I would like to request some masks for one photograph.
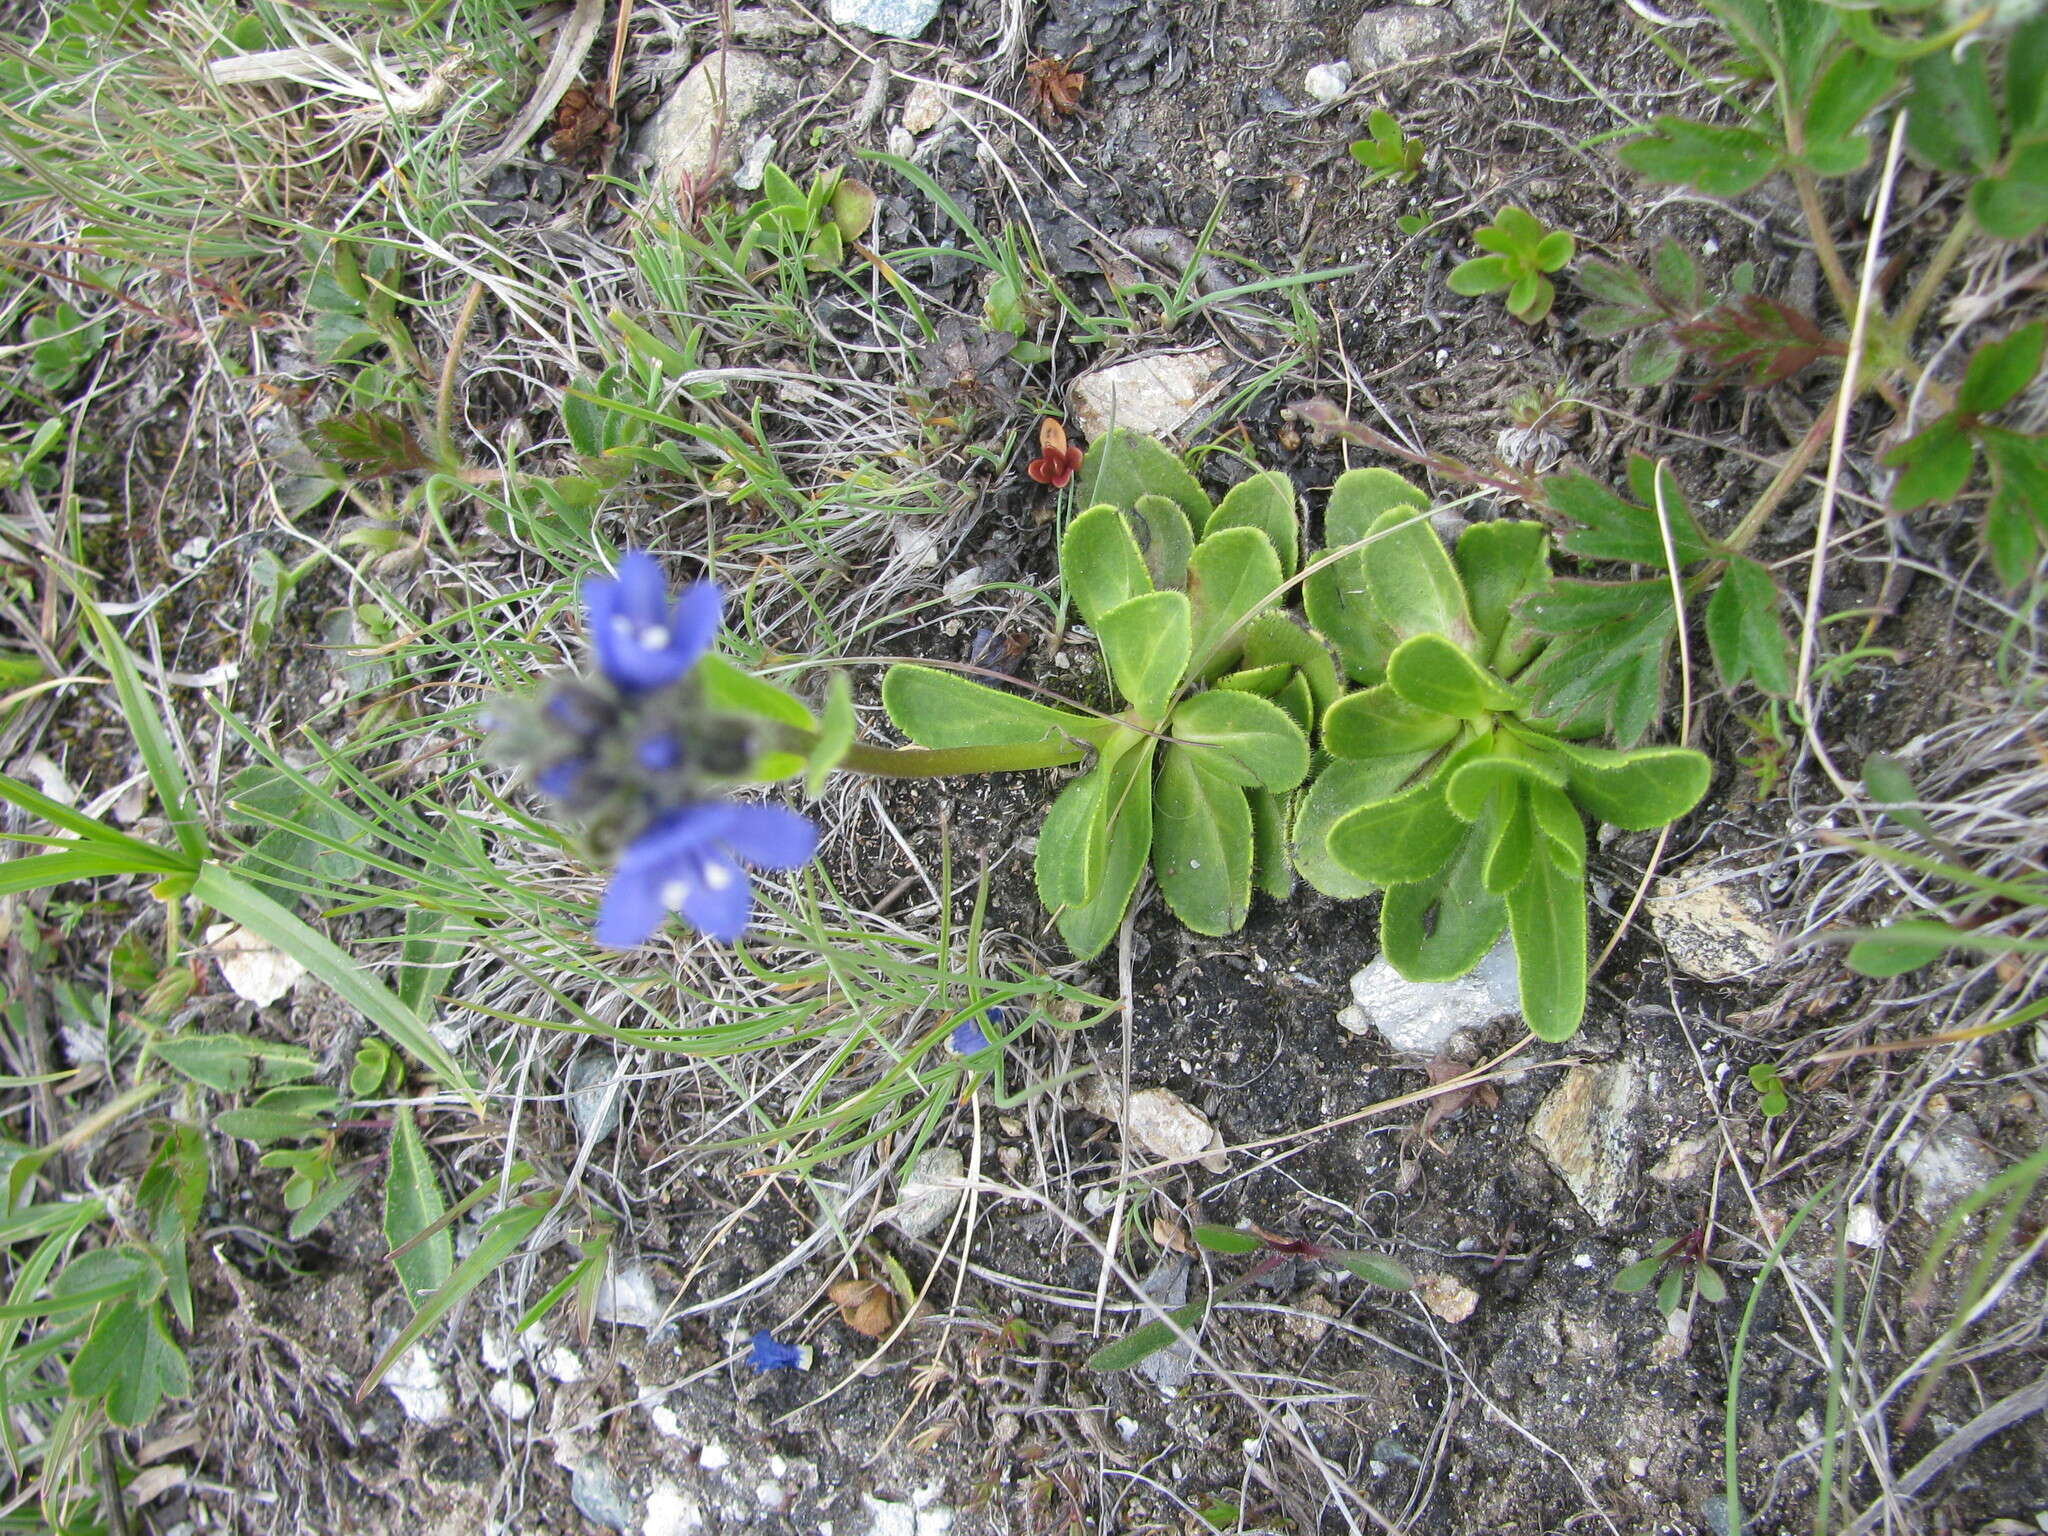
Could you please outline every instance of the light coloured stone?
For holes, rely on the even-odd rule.
[[[925,519],[899,518],[892,523],[892,536],[896,549],[896,560],[905,569],[918,570],[935,569],[943,559],[942,542],[938,531]]]
[[[489,1403],[513,1422],[523,1421],[531,1414],[536,1402],[535,1394],[525,1384],[511,1377],[502,1377],[492,1383],[487,1393]]]
[[[416,1422],[428,1424],[445,1423],[454,1417],[453,1398],[445,1379],[423,1345],[415,1344],[400,1355],[382,1379],[382,1383],[398,1400],[406,1416]]]
[[[1303,88],[1309,97],[1319,103],[1326,104],[1340,99],[1349,88],[1353,73],[1352,67],[1347,60],[1314,65],[1304,73]]]
[[[1859,1247],[1872,1248],[1880,1245],[1883,1239],[1883,1226],[1873,1206],[1868,1203],[1857,1203],[1851,1207],[1844,1235],[1846,1242]]]
[[[1480,1298],[1476,1291],[1454,1276],[1441,1273],[1429,1273],[1418,1277],[1417,1292],[1427,1309],[1443,1322],[1455,1325],[1467,1321],[1477,1309]]]
[[[1355,25],[1350,37],[1349,60],[1355,72],[1361,75],[1456,51],[1468,41],[1467,31],[1456,15],[1449,10],[1411,5],[1394,5],[1365,13]]]
[[[648,122],[640,145],[653,161],[657,178],[673,186],[681,182],[699,183],[716,173],[736,166],[743,147],[755,141],[765,124],[795,102],[799,88],[797,80],[760,55],[736,50],[714,50],[692,68]],[[719,105],[722,98],[726,109],[721,130]]]
[[[1632,1172],[1636,1153],[1631,1117],[1639,1096],[1639,1077],[1633,1064],[1622,1062],[1609,1065],[1574,1067],[1538,1108],[1529,1132],[1580,1204],[1599,1226],[1614,1222],[1633,1186]]]
[[[1148,1355],[1138,1363],[1137,1371],[1167,1396],[1175,1396],[1191,1377],[1195,1359],[1193,1337],[1200,1330],[1198,1325],[1187,1330],[1189,1338],[1176,1337],[1172,1343]],[[1149,1300],[1169,1311],[1183,1306],[1187,1302],[1189,1262],[1183,1256],[1168,1254],[1140,1283],[1140,1288]]]
[[[281,1000],[306,972],[303,965],[259,937],[234,924],[214,924],[208,928],[205,935],[221,971],[233,993],[261,1008]]]
[[[1648,1171],[1648,1177],[1663,1183],[1676,1185],[1698,1177],[1706,1168],[1708,1150],[1718,1146],[1718,1138],[1710,1134],[1680,1141],[1669,1148],[1662,1159]]]
[[[1221,1139],[1204,1114],[1166,1088],[1147,1088],[1130,1093],[1127,1116],[1117,1085],[1096,1073],[1082,1080],[1076,1091],[1082,1109],[1113,1122],[1121,1122],[1132,1139],[1159,1158],[1172,1161],[1198,1160],[1210,1172],[1223,1173],[1229,1168]]]
[[[1350,985],[1354,1003],[1338,1012],[1339,1025],[1355,1034],[1379,1033],[1394,1049],[1423,1056],[1439,1053],[1458,1030],[1483,1026],[1495,1018],[1519,1011],[1519,986],[1512,942],[1504,938],[1467,975],[1445,983],[1417,983],[1404,979],[1383,955],[1352,976]]]
[[[908,1238],[923,1238],[949,1220],[965,1194],[959,1183],[964,1174],[964,1159],[958,1151],[943,1147],[929,1147],[921,1152],[900,1186],[898,1203],[886,1214],[886,1219]]]
[[[1068,401],[1080,436],[1091,441],[1118,426],[1155,438],[1169,438],[1222,391],[1220,376],[1230,357],[1226,350],[1220,346],[1190,352],[1150,354],[1100,368],[1073,381]]]
[[[1966,1115],[1952,1115],[1925,1133],[1915,1133],[1901,1139],[1899,1147],[1915,1211],[1930,1224],[1941,1222],[1955,1203],[1999,1174],[2001,1161],[1991,1147],[1977,1136],[1975,1126]]]
[[[912,135],[921,135],[936,127],[943,119],[948,109],[948,94],[931,81],[919,81],[907,95],[902,111],[901,126]]]
[[[701,1503],[692,1495],[667,1482],[656,1483],[648,1496],[646,1513],[642,1526],[642,1536],[689,1536],[705,1527],[705,1518]]]
[[[1659,880],[1657,892],[1645,902],[1652,926],[1676,968],[1702,981],[1720,982],[1750,974],[1769,964],[1778,954],[1778,940],[1764,920],[1764,907],[1749,881],[1679,875]]]
[[[549,1375],[556,1381],[565,1385],[573,1385],[584,1381],[588,1374],[587,1367],[576,1353],[565,1346],[556,1345],[547,1353],[545,1367]]]
[[[600,1460],[589,1460],[578,1464],[571,1472],[570,1485],[571,1502],[586,1519],[604,1528],[624,1532],[635,1525],[634,1501],[630,1493],[610,1467]]]
[[[829,16],[834,25],[859,27],[874,34],[908,41],[917,39],[936,17],[943,0],[830,0]]]
[[[584,1050],[572,1060],[563,1080],[569,1110],[582,1142],[589,1143],[609,1137],[618,1127],[625,1095],[622,1080],[622,1064],[609,1048],[597,1047]]]
[[[651,1271],[644,1265],[634,1263],[614,1268],[600,1285],[596,1301],[596,1317],[604,1322],[653,1330],[665,1320],[666,1305]]]

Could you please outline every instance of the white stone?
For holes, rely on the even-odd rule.
[[[304,965],[236,924],[210,925],[205,934],[220,969],[234,994],[260,1007],[266,1007],[283,998],[306,972]]]
[[[1656,893],[1645,902],[1651,925],[1676,968],[1704,982],[1721,982],[1750,974],[1769,964],[1778,955],[1778,939],[1765,922],[1763,904],[1749,881],[1682,874],[1659,880]]]
[[[1349,61],[1360,75],[1455,51],[1467,41],[1468,34],[1456,15],[1447,10],[1410,5],[1394,5],[1363,14],[1350,36]]]
[[[923,1238],[949,1220],[965,1194],[959,1183],[964,1174],[964,1159],[958,1151],[943,1147],[930,1147],[923,1150],[900,1186],[898,1203],[885,1214],[885,1218],[908,1238]]]
[[[1512,942],[1504,938],[1465,976],[1444,983],[1419,983],[1405,980],[1384,956],[1377,957],[1350,979],[1354,1004],[1339,1011],[1338,1023],[1357,1035],[1377,1031],[1394,1049],[1423,1056],[1438,1054],[1458,1030],[1479,1027],[1498,1017],[1519,1011],[1519,986]]]
[[[774,152],[776,139],[769,133],[761,133],[754,140],[732,175],[733,184],[742,191],[759,191],[765,180],[765,170]]]
[[[613,1268],[599,1288],[596,1303],[596,1316],[600,1321],[652,1330],[664,1320],[666,1308],[651,1272],[641,1264],[629,1264],[621,1268]]]
[[[936,127],[943,119],[948,109],[947,93],[931,81],[919,81],[907,95],[902,111],[901,122],[904,129],[913,135],[921,135]]]
[[[576,1353],[565,1346],[557,1345],[552,1348],[546,1356],[545,1369],[554,1380],[565,1385],[573,1385],[584,1381],[588,1375],[587,1367]]]
[[[1130,1093],[1127,1120],[1118,1086],[1096,1073],[1082,1080],[1076,1090],[1082,1108],[1102,1118],[1122,1122],[1131,1138],[1160,1159],[1174,1161],[1198,1160],[1210,1172],[1225,1173],[1229,1167],[1221,1138],[1203,1113],[1166,1088],[1149,1088]]]
[[[978,565],[969,567],[947,580],[942,587],[942,595],[950,600],[957,600],[972,593],[984,583],[984,569]]]
[[[943,557],[942,541],[938,532],[927,519],[901,518],[892,523],[892,534],[898,561],[906,568],[916,570],[937,568]]]
[[[509,1419],[515,1422],[524,1421],[533,1410],[536,1400],[534,1392],[516,1378],[504,1377],[493,1382],[487,1393],[489,1402]]]
[[[453,1399],[445,1379],[422,1344],[415,1344],[399,1356],[383,1378],[383,1384],[398,1400],[406,1416],[415,1422],[433,1424],[446,1422],[454,1417]]]
[[[1622,1062],[1609,1065],[1574,1067],[1538,1108],[1529,1132],[1580,1204],[1599,1226],[1613,1223],[1634,1188],[1635,1145],[1631,1117],[1639,1096],[1639,1077],[1632,1063]]]
[[[701,1505],[695,1497],[666,1481],[655,1484],[648,1496],[646,1513],[642,1526],[642,1536],[687,1536],[704,1528],[705,1518]]]
[[[947,1536],[954,1524],[954,1511],[937,1503],[938,1489],[927,1487],[916,1490],[908,1501],[881,1500],[864,1493],[863,1500],[870,1517],[870,1536]]]
[[[799,88],[795,79],[758,54],[732,50],[715,50],[693,67],[647,123],[640,146],[653,159],[655,178],[673,187],[682,182],[700,183],[716,171],[729,170],[737,163],[741,146],[752,143],[763,125],[795,102]],[[727,108],[721,131],[719,107],[721,94]]]
[[[1857,1203],[1851,1207],[1844,1236],[1847,1243],[1864,1248],[1873,1248],[1881,1244],[1883,1237],[1883,1226],[1873,1206],[1867,1203]]]
[[[1467,1321],[1477,1309],[1480,1298],[1476,1291],[1454,1276],[1440,1273],[1430,1273],[1419,1276],[1417,1291],[1426,1308],[1442,1321],[1455,1325]]]
[[[648,1416],[656,1431],[667,1438],[680,1440],[685,1437],[683,1427],[677,1414],[664,1400],[647,1405]]]
[[[730,1452],[718,1441],[707,1441],[699,1452],[699,1466],[708,1471],[719,1471],[730,1465],[732,1460]]]
[[[1940,1223],[1956,1202],[1999,1174],[2001,1161],[1989,1145],[1979,1138],[1967,1116],[1953,1114],[1924,1134],[1917,1133],[1901,1138],[1898,1149],[1911,1190],[1911,1201],[1917,1213],[1930,1224]]]
[[[1313,65],[1303,75],[1303,88],[1307,95],[1317,102],[1326,104],[1340,99],[1349,88],[1353,74],[1352,66],[1347,60]]]
[[[479,1336],[479,1357],[486,1369],[494,1373],[504,1373],[512,1367],[515,1357],[509,1331],[496,1327],[486,1327]]]
[[[831,21],[837,26],[856,26],[875,34],[907,41],[917,39],[935,18],[940,8],[941,0],[830,0],[828,12]]]
[[[1118,426],[1157,438],[1169,438],[1222,391],[1220,375],[1230,359],[1226,349],[1218,346],[1192,352],[1150,354],[1095,370],[1073,381],[1068,400],[1079,436],[1091,440]]]

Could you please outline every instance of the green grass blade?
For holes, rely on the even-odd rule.
[[[189,782],[156,702],[144,684],[133,655],[117,629],[89,596],[79,593],[80,610],[94,635],[96,652],[110,674],[129,727],[166,818],[181,849],[193,861],[203,860],[210,850]]]

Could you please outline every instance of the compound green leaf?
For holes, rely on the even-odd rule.
[[[1356,807],[1386,799],[1402,790],[1428,762],[1433,752],[1420,751],[1398,756],[1328,763],[1297,801],[1292,830],[1292,854],[1296,870],[1317,890],[1336,899],[1354,899],[1370,893],[1376,885],[1349,872],[1330,855],[1329,833],[1335,822]]]
[[[1869,143],[1862,131],[1866,119],[1897,83],[1898,64],[1852,47],[1839,53],[1817,81],[1808,102],[1803,160],[1821,177],[1851,174],[1869,159]]]
[[[2037,321],[2018,328],[2005,337],[1979,347],[1972,355],[1956,397],[1956,411],[1978,416],[2005,406],[2033,381],[2041,366],[2045,346],[2048,342],[2048,322]]]
[[[1500,681],[1462,649],[1440,634],[1422,633],[1405,640],[1388,659],[1388,686],[1403,699],[1420,709],[1473,721],[1494,713],[1527,707],[1526,695]]]
[[[1547,855],[1547,844],[1539,842],[1526,877],[1506,895],[1510,929],[1515,943],[1523,1019],[1534,1034],[1547,1041],[1563,1041],[1576,1032],[1584,1018],[1588,972],[1586,897],[1583,878],[1564,872]]]
[[[2026,239],[2048,222],[2048,137],[2014,145],[2001,174],[1983,177],[1970,187],[1966,200],[1970,212],[1984,232],[1997,239],[2015,241]]]
[[[1905,103],[1909,113],[1907,140],[1910,151],[1922,163],[1949,174],[1979,173],[1997,160],[2002,135],[1998,112],[1992,99],[1983,46],[1970,46],[1959,51],[1943,47],[1915,61],[1912,70],[1912,89]]]
[[[1191,645],[1191,606],[1188,596],[1178,591],[1161,591],[1133,597],[1102,614],[1095,627],[1114,685],[1143,721],[1154,722],[1163,718],[1188,669]]]
[[[1791,645],[1780,618],[1778,586],[1767,569],[1749,557],[1733,556],[1705,609],[1705,627],[1715,665],[1724,686],[1732,689],[1751,678],[1766,692],[1781,697],[1789,695],[1793,683]]]
[[[1155,590],[1150,574],[1135,538],[1119,507],[1097,504],[1072,519],[1061,542],[1060,562],[1062,578],[1083,619],[1091,626],[1098,625],[1103,614],[1135,596]]]
[[[1150,857],[1153,839],[1151,767],[1155,742],[1149,737],[1113,760],[1104,797],[1108,831],[1101,877],[1092,896],[1082,902],[1054,909],[1056,926],[1075,959],[1085,961],[1099,954],[1115,936]]]
[[[1293,481],[1281,471],[1267,471],[1254,475],[1230,489],[1202,531],[1205,538],[1231,527],[1253,527],[1264,533],[1277,551],[1283,576],[1290,577],[1299,569],[1299,525]]]
[[[1162,895],[1182,924],[1198,933],[1219,937],[1241,928],[1248,911],[1254,838],[1251,814],[1244,789],[1206,768],[1201,754],[1170,746],[1165,752],[1154,793],[1153,868]]]
[[[1577,472],[1547,477],[1542,483],[1545,502],[1555,512],[1577,525],[1559,536],[1560,548],[1583,559],[1606,560],[1664,568],[1667,563],[1663,533],[1654,497],[1660,466],[1638,455],[1630,463],[1631,489],[1639,489],[1641,504],[1622,499],[1600,481]],[[1681,567],[1706,558],[1711,551],[1673,475],[1662,469],[1664,510],[1670,524],[1672,549]]]
[[[1329,709],[1322,722],[1322,745],[1335,757],[1345,759],[1370,759],[1433,751],[1454,741],[1462,726],[1458,718],[1412,704],[1386,683],[1345,696]]]
[[[1291,790],[1300,784],[1309,769],[1309,746],[1300,729],[1278,705],[1252,694],[1212,690],[1185,700],[1173,714],[1170,731],[1183,752],[1202,758],[1211,773],[1248,787],[1259,786],[1276,793]]]
[[[1961,493],[1974,464],[1975,450],[1973,441],[1961,422],[1951,415],[1942,417],[1885,455],[1884,463],[1902,470],[1892,489],[1891,506],[1896,511],[1913,510],[1926,505],[1950,503]]]
[[[1108,723],[1064,711],[945,672],[913,664],[892,665],[883,682],[882,699],[891,721],[917,746],[934,748],[1035,744],[1067,738],[1098,741],[1107,733]]]
[[[1211,678],[1221,675],[1241,653],[1250,618],[1275,601],[1281,579],[1278,554],[1265,534],[1254,528],[1236,526],[1204,538],[1189,559],[1186,592],[1192,604],[1193,630],[1191,677]]]
[[[102,1309],[87,1339],[70,1364],[69,1381],[74,1396],[86,1400],[104,1400],[109,1420],[122,1428],[138,1428],[150,1422],[165,1398],[182,1398],[190,1395],[191,1385],[187,1359],[170,1336],[159,1305],[124,1299]]]
[[[1655,181],[1690,185],[1711,196],[1733,197],[1752,188],[1783,164],[1782,146],[1771,137],[1751,129],[1704,124],[1661,115],[1654,120],[1654,135],[1625,144],[1619,152],[1624,165]]]
[[[1659,579],[1625,583],[1601,583],[1559,579],[1546,590],[1525,600],[1520,610],[1536,630],[1551,637],[1542,652],[1518,676],[1518,684],[1533,693],[1536,711],[1564,734],[1580,736],[1605,732],[1626,745],[1640,740],[1661,712],[1669,650],[1675,635],[1675,611],[1669,582]]]

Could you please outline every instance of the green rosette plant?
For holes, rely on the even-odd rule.
[[[1170,910],[1193,931],[1220,936],[1242,927],[1254,887],[1284,898],[1294,881],[1286,843],[1294,793],[1310,770],[1310,731],[1341,690],[1330,649],[1280,609],[1301,557],[1293,484],[1276,471],[1253,475],[1214,504],[1179,460],[1158,443],[1118,430],[1096,440],[1081,466],[1079,512],[1062,535],[1060,563],[1065,593],[1095,636],[1121,710],[1094,714],[1053,707],[926,666],[898,664],[885,677],[882,700],[892,721],[916,746],[962,759],[961,772],[1044,765],[1033,753],[1077,759],[1090,748],[1094,762],[1055,799],[1040,833],[1035,866],[1039,893],[1076,958],[1096,956],[1114,936],[1148,865]]]
[[[1655,746],[1620,751],[1590,744],[1537,713],[1532,691],[1515,683],[1546,643],[1518,612],[1520,603],[1549,586],[1548,534],[1535,522],[1501,521],[1472,525],[1449,550],[1430,525],[1427,496],[1390,471],[1347,472],[1335,485],[1325,519],[1332,554],[1317,562],[1305,584],[1305,605],[1313,628],[1330,639],[1356,689],[1331,704],[1319,722],[1324,762],[1293,822],[1293,858],[1306,879],[1332,896],[1355,897],[1382,889],[1381,949],[1400,974],[1417,981],[1447,981],[1472,969],[1506,931],[1514,936],[1524,1020],[1543,1039],[1566,1039],[1582,1022],[1587,989],[1586,815],[1630,831],[1662,827],[1696,806],[1712,778],[1709,759],[1690,748]]]

